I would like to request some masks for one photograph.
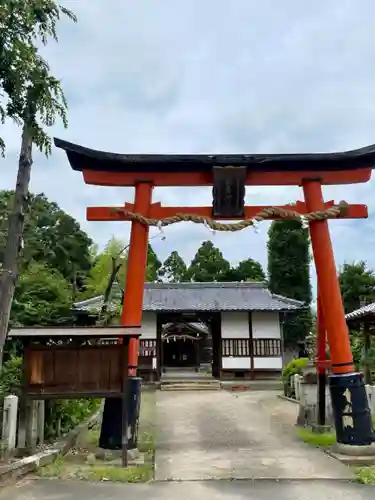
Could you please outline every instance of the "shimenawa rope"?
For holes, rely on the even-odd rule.
[[[145,225],[154,226],[161,228],[180,222],[185,222],[189,221],[195,223],[203,223],[214,231],[225,231],[234,232],[242,230],[248,227],[255,226],[257,223],[277,217],[281,219],[300,220],[304,223],[335,218],[342,214],[346,209],[348,205],[345,201],[340,201],[340,203],[322,211],[317,211],[301,215],[301,214],[293,210],[276,207],[265,208],[258,213],[253,218],[231,223],[225,222],[218,222],[209,217],[186,213],[178,213],[173,216],[159,220],[159,219],[148,218],[139,213],[132,212],[125,209],[116,208],[112,211],[116,213],[121,213],[132,221],[137,221]]]

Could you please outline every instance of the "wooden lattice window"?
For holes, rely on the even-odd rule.
[[[222,339],[222,356],[226,357],[230,356],[239,357],[250,357],[249,339]]]
[[[140,351],[139,355],[145,357],[156,357],[156,340],[152,339],[153,340],[141,340],[140,343]]]
[[[253,357],[281,357],[281,339],[253,339]]]

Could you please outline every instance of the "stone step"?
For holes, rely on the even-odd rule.
[[[177,378],[162,378],[161,383],[165,385],[178,384],[195,384],[199,385],[200,384],[207,385],[211,384],[215,385],[220,384],[220,381],[214,379],[201,377],[203,378],[195,378],[191,380],[185,378],[181,378],[175,377]]]
[[[159,390],[166,391],[200,391],[204,390],[207,391],[220,390],[221,386],[219,382],[215,381],[208,383],[198,383],[196,381],[192,382],[168,383],[166,384],[162,383]]]

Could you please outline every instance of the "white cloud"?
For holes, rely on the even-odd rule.
[[[319,0],[309,3],[292,0],[276,1],[178,0],[111,0],[110,4],[101,0],[66,0],[65,4],[76,11],[80,21],[76,26],[64,21],[60,27],[60,43],[49,45],[46,55],[56,75],[61,77],[69,102],[69,128],[66,132],[58,124],[52,134],[98,149],[121,152],[216,152],[313,152],[351,149],[375,142],[375,48],[373,41],[374,2],[370,0],[354,1]],[[72,171],[64,154],[56,149],[48,162],[40,155],[35,156],[32,178],[32,191],[45,193],[79,220],[95,241],[102,245],[114,234],[123,239],[128,238],[129,225],[118,223],[86,223],[84,208],[88,205],[116,205],[132,199],[132,189],[90,187],[84,184],[80,174]],[[156,249],[162,258],[175,248],[188,260],[192,258],[201,241],[210,237],[232,262],[251,256],[266,264],[266,234],[268,225],[263,223],[259,236],[250,230],[235,235],[221,234],[211,235],[204,227],[191,224],[182,224],[165,230],[167,241],[154,240]],[[330,223],[338,262],[365,259],[375,268],[374,239],[375,209],[371,195],[375,185],[373,181],[365,185],[332,187],[326,189],[326,198],[369,204],[373,216],[367,221],[339,221]],[[2,163],[0,178],[2,188],[14,188],[20,133],[13,125],[4,127],[9,156]],[[302,197],[298,188],[255,188],[248,189],[247,202],[253,204],[289,202]],[[181,204],[181,198],[189,200],[190,204],[209,204],[210,189],[156,189],[154,199],[167,204]]]

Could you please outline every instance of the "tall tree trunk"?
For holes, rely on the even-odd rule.
[[[105,291],[103,299],[103,302],[100,313],[100,318],[103,319],[107,312],[111,293],[113,286],[114,283],[118,272],[121,267],[122,263],[116,263],[116,259],[114,257],[112,260],[112,268]]]
[[[7,334],[11,309],[18,272],[18,260],[22,244],[25,213],[28,207],[29,201],[29,188],[32,160],[32,136],[29,129],[25,123],[22,131],[21,148],[19,159],[19,163],[16,186],[12,210],[9,216],[8,229],[4,254],[4,260],[0,280],[0,370],[2,365],[3,350]]]
[[[121,260],[118,263],[118,259],[122,259],[121,256],[126,249],[130,246],[126,245],[116,256],[117,257],[112,257],[112,266],[110,275],[107,284],[106,288],[104,293],[103,302],[99,316],[99,321],[105,321],[105,315],[107,314],[110,297],[113,286],[118,273],[120,269],[122,264]]]

